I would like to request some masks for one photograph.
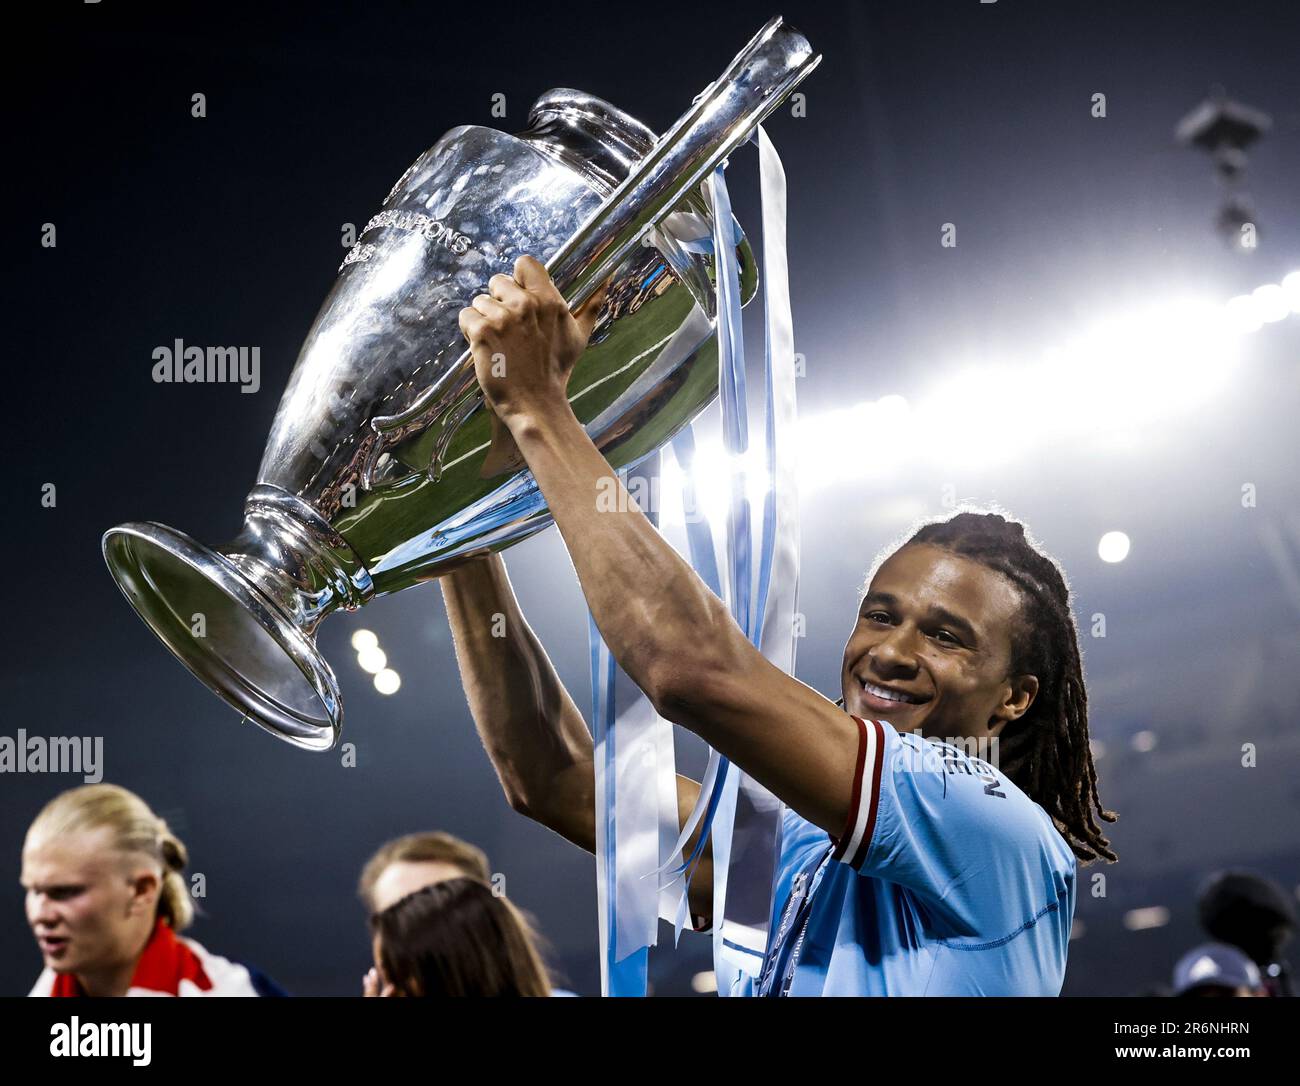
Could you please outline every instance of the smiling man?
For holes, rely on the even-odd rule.
[[[496,275],[460,318],[488,404],[511,434],[544,494],[573,561],[584,595],[609,649],[662,716],[690,729],[772,791],[786,804],[770,947],[759,978],[737,991],[763,995],[1056,995],[1062,986],[1076,890],[1076,860],[1116,859],[1092,814],[1115,821],[1100,804],[1088,741],[1086,693],[1067,584],[1058,566],[1027,539],[1022,525],[993,513],[964,513],[922,527],[876,566],[845,649],[838,705],[770,664],[745,637],[726,609],[624,493],[616,504],[605,501],[614,473],[585,433],[566,400],[567,380],[595,325],[599,295],[573,316],[539,261],[522,256],[510,276]],[[520,612],[498,556],[454,570],[442,580],[461,673],[477,727],[512,805],[583,847],[595,851],[593,744],[580,714]],[[691,882],[691,904],[699,927],[710,922],[711,873],[706,862]],[[699,784],[679,777],[678,804],[683,822],[699,794]],[[968,743],[997,739],[997,756],[972,757]]]

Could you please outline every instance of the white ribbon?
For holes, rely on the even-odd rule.
[[[711,802],[716,806],[712,822],[714,962],[720,994],[728,994],[741,974],[757,975],[767,943],[773,880],[780,845],[781,803],[762,786],[712,751],[697,805],[678,833],[673,731],[612,660],[591,623],[596,782],[597,876],[603,994],[645,994],[646,949],[656,944],[658,915],[673,921],[679,936],[688,909],[686,880],[681,873],[661,887],[655,879],[667,871],[680,872],[682,851]],[[712,530],[708,524],[688,526],[692,565],[720,595],[765,656],[789,675],[794,671],[799,533],[794,445],[796,412],[794,352],[785,245],[786,188],[780,158],[761,125],[753,138],[759,148],[763,222],[763,280],[765,307],[766,455],[769,486],[759,547],[752,548],[743,469],[733,464],[731,513],[728,518],[727,575],[719,579],[714,562]],[[735,251],[725,185],[713,186],[719,337],[729,336],[743,390],[743,347],[735,314],[739,288],[722,254]],[[730,451],[744,447],[746,404],[734,387],[723,394]],[[685,478],[683,505],[690,517],[697,514],[690,477],[691,434],[686,430],[673,445]],[[658,474],[658,455],[642,465],[641,473]],[[720,383],[729,377],[724,371],[727,350],[720,350]]]
[[[795,616],[798,595],[799,533],[796,445],[796,375],[786,249],[786,185],[780,158],[762,126],[757,131],[760,160],[763,226],[763,275],[766,328],[766,465],[770,483],[763,516],[764,544],[758,552],[769,557],[771,570],[757,570],[762,619],[759,647],[765,657],[788,675],[794,675],[796,643]],[[746,975],[756,976],[766,950],[771,919],[774,873],[779,855],[782,803],[748,774],[740,773],[736,787],[735,814],[722,926],[718,936],[721,957]]]

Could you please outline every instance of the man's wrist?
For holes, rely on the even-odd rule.
[[[565,399],[558,402],[535,405],[525,410],[516,411],[502,417],[502,421],[510,432],[521,452],[525,452],[525,447],[564,429],[581,426],[569,402]]]

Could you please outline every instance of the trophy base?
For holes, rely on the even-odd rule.
[[[266,731],[300,748],[327,751],[339,741],[341,709],[337,680],[311,638],[244,573],[220,553],[171,528],[151,521],[122,524],[104,533],[102,551],[113,578],[136,611],[170,651],[207,687]]]

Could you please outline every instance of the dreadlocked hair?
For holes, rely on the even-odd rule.
[[[1118,858],[1094,817],[1114,823],[1118,815],[1102,807],[1097,790],[1097,777],[1089,741],[1087,694],[1068,584],[1061,568],[1027,533],[1024,525],[999,513],[965,509],[942,521],[927,523],[912,533],[904,544],[932,544],[974,561],[1003,575],[1020,589],[1024,602],[1021,621],[1011,631],[1011,674],[1035,674],[1040,686],[1030,709],[999,732],[1000,769],[1023,791],[1046,810],[1078,858],[1085,863],[1100,858],[1113,862]]]

